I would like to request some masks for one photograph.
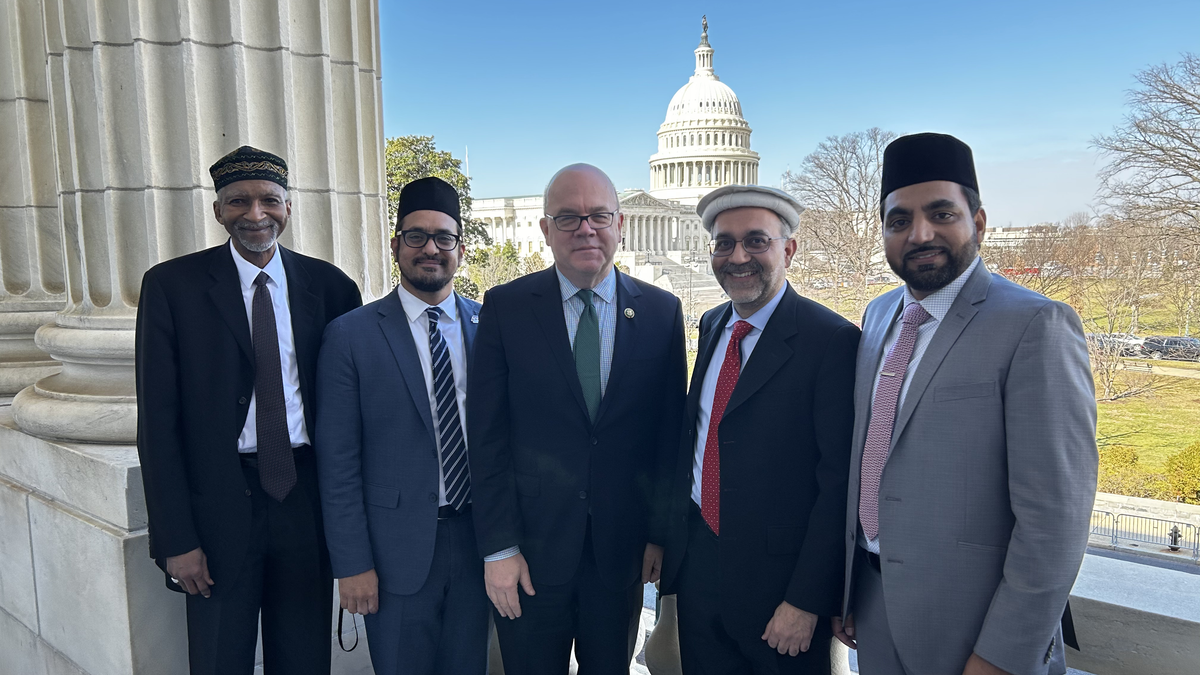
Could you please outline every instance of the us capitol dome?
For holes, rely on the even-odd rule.
[[[743,116],[739,99],[732,89],[720,80],[713,68],[713,50],[708,40],[706,21],[699,45],[695,50],[695,72],[670,100],[664,121],[658,131],[658,152],[650,157],[651,195],[657,198],[675,200],[687,205],[696,205],[702,197],[716,188],[731,184],[757,184],[759,155],[750,149],[751,128]]]
[[[750,149],[751,129],[742,114],[741,104],[732,89],[720,81],[713,68],[713,49],[708,41],[708,26],[705,18],[699,46],[695,49],[696,71],[670,100],[665,119],[658,131],[658,152],[650,158],[650,190],[628,189],[618,192],[620,210],[626,219],[620,251],[663,256],[676,252],[705,256],[709,238],[694,208],[703,196],[720,187],[732,184],[757,184],[759,155]],[[545,211],[542,194],[473,199],[473,216],[482,221],[494,243],[511,242],[521,258],[534,254],[551,258],[538,224]]]

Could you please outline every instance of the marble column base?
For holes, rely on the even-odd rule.
[[[62,363],[62,371],[39,380],[16,395],[12,403],[16,422],[24,432],[44,438],[80,442],[130,444],[136,442],[136,396],[134,367],[134,330],[118,328],[95,328],[46,325],[38,329],[35,338],[37,347]]]
[[[186,634],[183,597],[165,589],[162,574],[149,557],[140,471],[134,447],[57,443],[35,438],[17,430],[8,408],[0,408],[0,672],[66,675],[143,675],[186,672]]]
[[[18,392],[40,379],[56,374],[62,366],[36,347],[34,336],[40,326],[54,322],[54,311],[0,311],[0,402],[9,399]]]

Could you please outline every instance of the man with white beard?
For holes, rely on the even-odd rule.
[[[286,161],[272,154],[244,145],[209,168],[217,193],[213,215],[231,236],[227,243],[161,263],[145,273],[138,308],[136,346],[139,451],[149,522],[149,554],[164,571],[169,589],[186,593],[190,673],[251,675],[261,613],[265,673],[318,674],[330,673],[332,574],[323,534],[313,449],[316,362],[325,324],[362,303],[357,285],[331,264],[286,250],[276,242],[291,218]]]

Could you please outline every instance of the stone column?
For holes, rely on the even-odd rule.
[[[154,263],[225,242],[227,234],[212,218],[213,189],[206,167],[243,143],[284,155],[291,169],[293,218],[282,245],[335,262],[361,286],[365,300],[380,296],[389,284],[377,0],[225,0],[8,0],[0,5],[0,158],[9,163],[0,172],[0,340],[0,363],[16,352],[37,358],[26,346],[9,347],[10,316],[53,310],[52,323],[37,330],[35,345],[62,363],[61,373],[45,375],[0,410],[0,662],[4,672],[134,675],[187,672],[183,598],[164,589],[162,574],[147,555],[147,517],[135,441],[134,324],[142,274]]]
[[[278,153],[289,161],[293,218],[282,244],[333,261],[358,282],[367,298],[376,297],[388,284],[377,7],[371,0],[299,0],[281,4],[233,0],[220,6],[201,0],[166,0],[149,5],[133,0],[111,0],[100,11],[87,0],[44,1],[49,97],[59,181],[59,210],[67,254],[67,302],[52,324],[37,331],[37,346],[63,362],[63,370],[22,391],[13,402],[16,421],[23,430],[39,436],[91,442],[132,443],[135,438],[136,408],[133,373],[134,323],[142,273],[157,262],[224,242],[227,234],[212,218],[213,189],[206,168],[217,158],[245,143]]]
[[[60,365],[35,346],[34,335],[37,328],[54,320],[54,313],[65,305],[65,287],[62,238],[58,224],[54,157],[44,59],[42,14],[38,3],[9,1],[0,6],[0,58],[0,157],[6,166],[0,173],[0,405],[10,402],[12,396],[35,381],[58,372]]]

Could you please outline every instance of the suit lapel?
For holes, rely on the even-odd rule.
[[[532,306],[535,317],[542,329],[549,346],[550,352],[562,371],[569,388],[585,418],[589,417],[575,365],[568,334],[566,328],[560,289],[556,269],[552,267],[538,274],[543,275],[532,294]]]
[[[225,245],[214,250],[209,272],[214,282],[207,293],[230,330],[249,365],[253,366],[255,362],[245,304],[237,272],[229,246]]]
[[[386,339],[417,410],[431,439],[436,443],[427,387],[425,377],[408,322],[408,318],[399,298],[393,290],[380,302],[377,310],[380,315],[379,325]]]
[[[776,308],[772,313],[749,358],[738,379],[725,410],[723,419],[762,387],[794,353],[785,341],[797,332],[794,316],[798,296],[789,284]]]
[[[612,362],[605,392],[618,391],[617,384],[628,369],[630,361],[638,346],[638,316],[642,316],[640,305],[641,292],[633,281],[615,269],[611,272],[617,275],[614,295],[616,320]],[[603,416],[612,396],[604,395],[597,413],[597,424]],[[634,310],[632,318],[626,316],[626,309]]]
[[[708,326],[708,330],[700,337],[697,356],[693,371],[687,399],[686,419],[689,425],[695,425],[699,409],[701,392],[705,375],[709,366],[722,331],[729,319],[732,309],[731,302],[726,302],[722,311],[718,312],[714,321]]]
[[[464,344],[465,357],[464,362],[470,363],[476,331],[478,326],[478,310],[467,302],[465,299],[455,293],[457,307],[459,315],[459,322]]]
[[[976,305],[985,299],[992,275],[981,261],[957,296],[945,318],[937,328],[912,377],[892,435],[893,446],[902,433],[914,410],[941,364],[965,328],[978,311]]]
[[[284,268],[288,283],[288,295],[293,337],[296,351],[296,358],[303,391],[314,391],[310,386],[314,381],[314,373],[307,372],[310,364],[315,364],[325,323],[318,318],[324,314],[323,299],[311,291],[311,276],[292,252],[279,246],[277,250]]]

